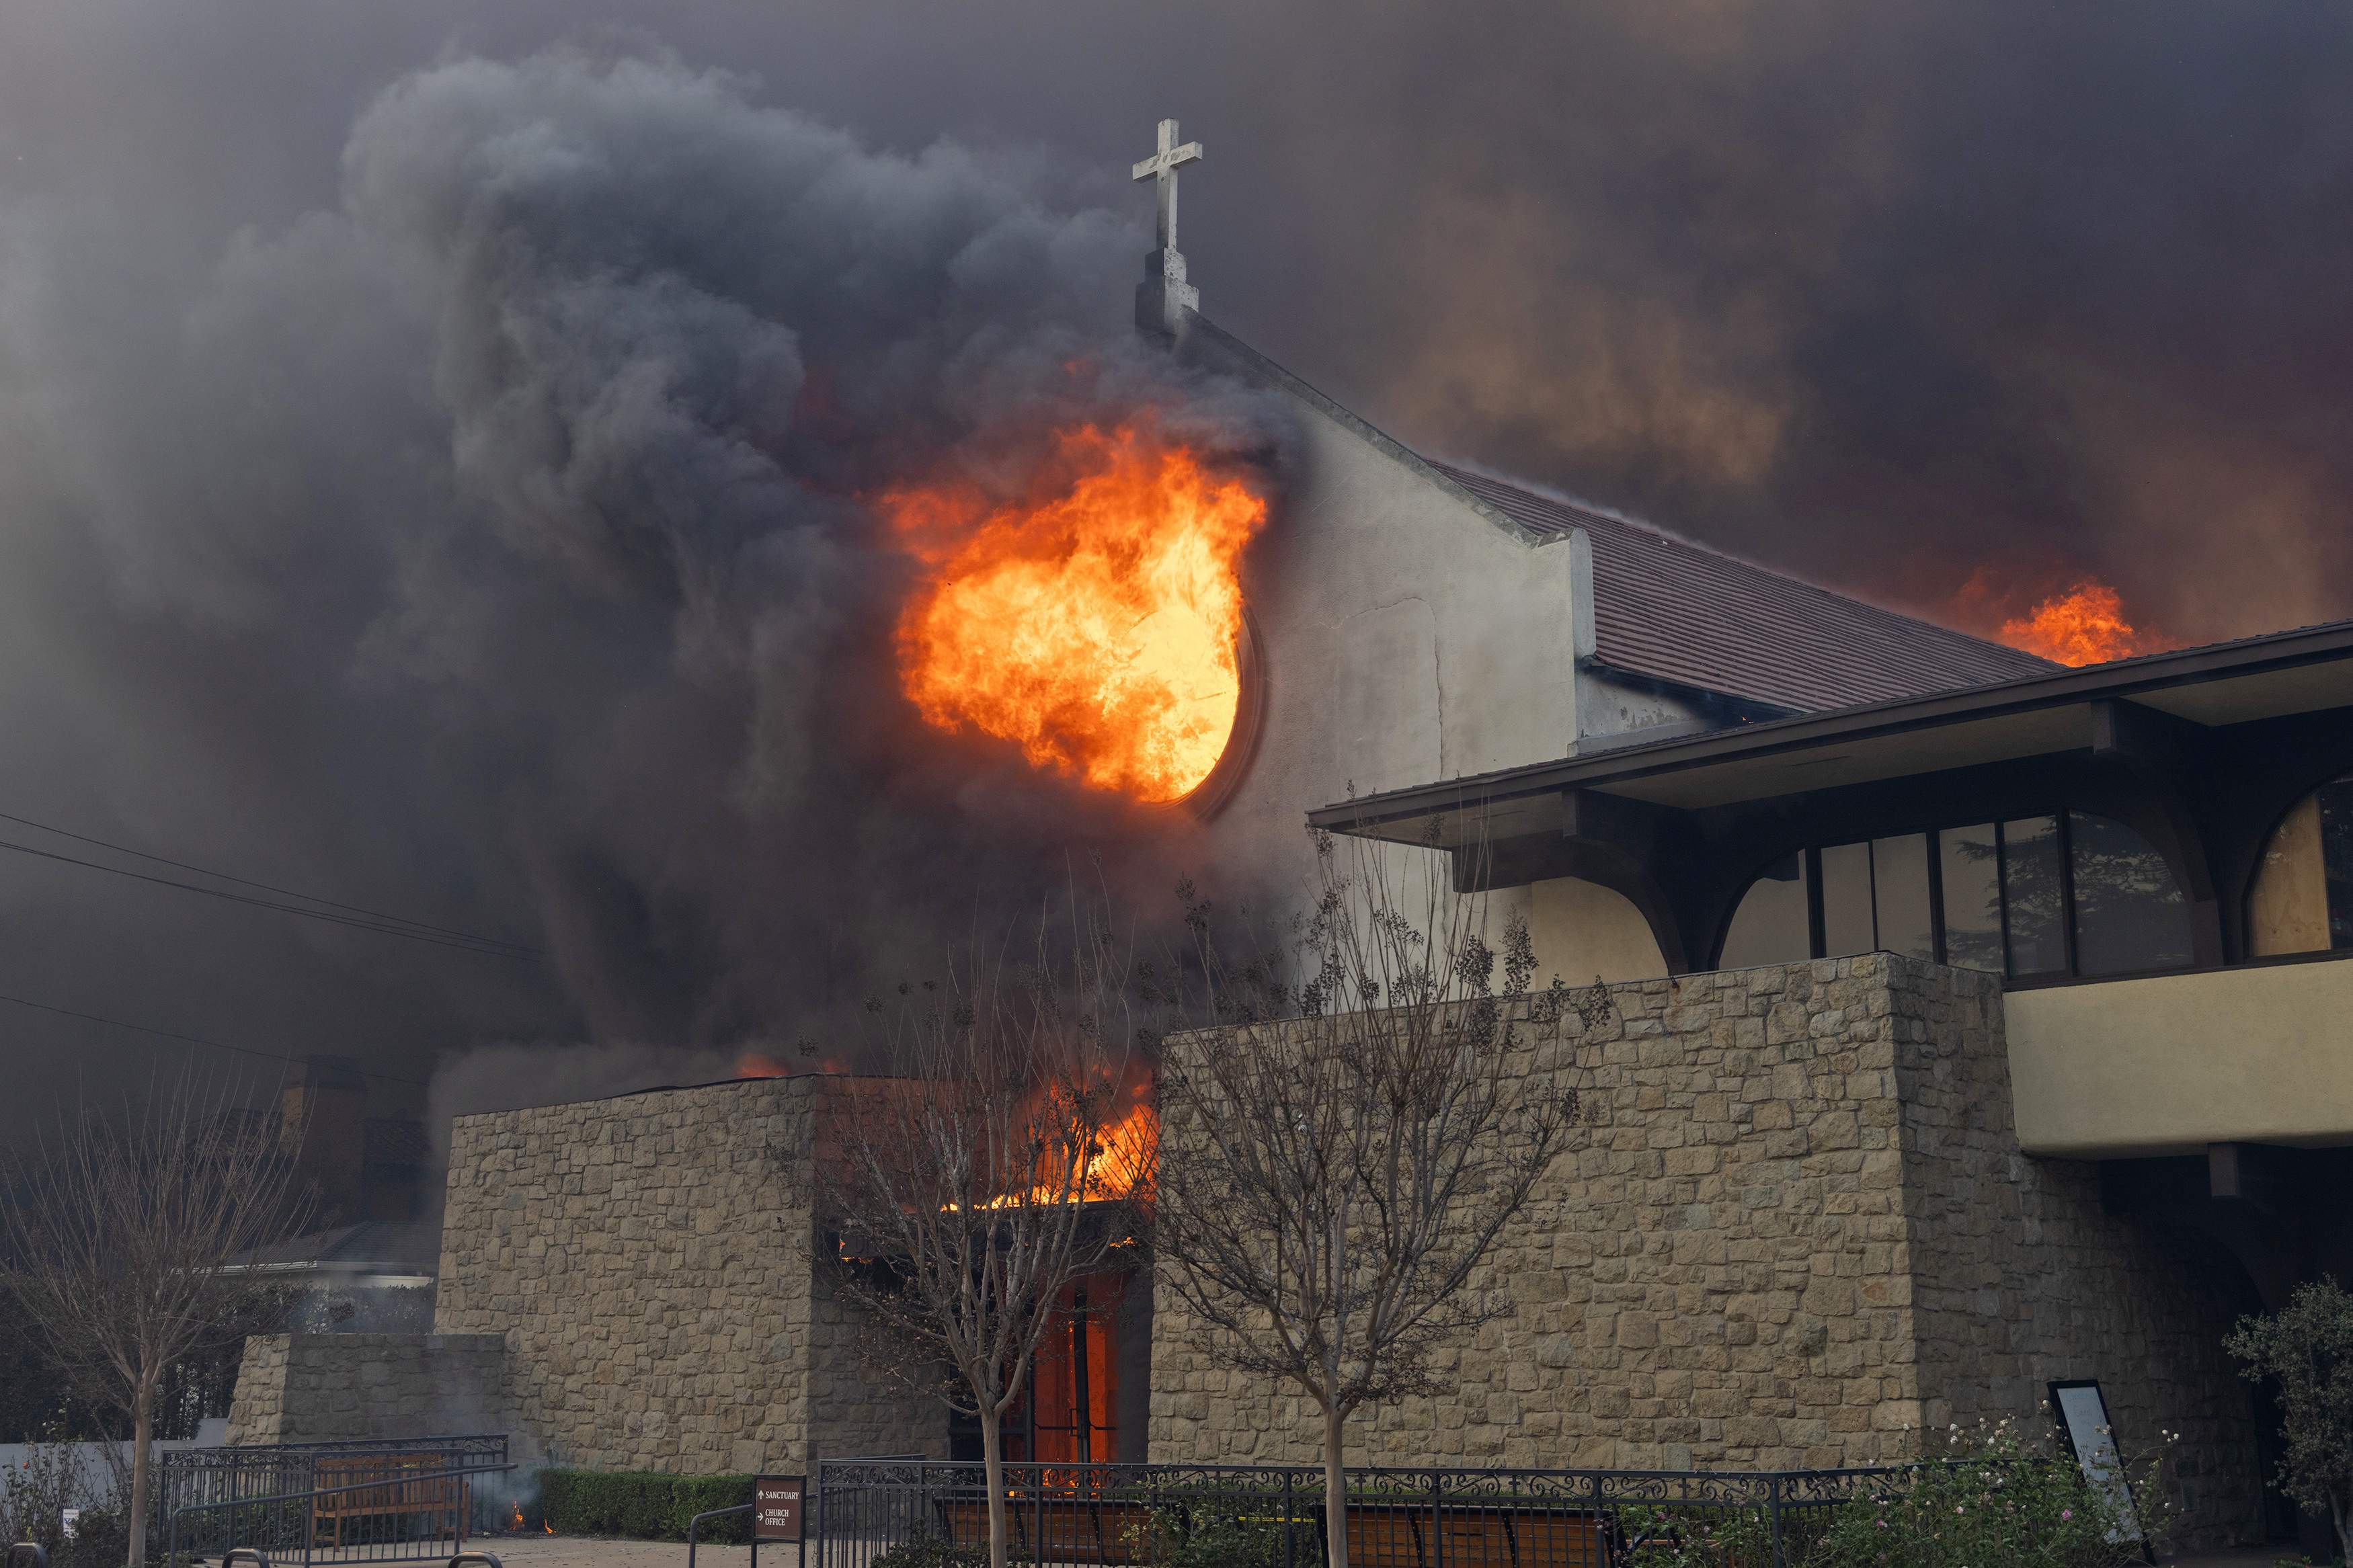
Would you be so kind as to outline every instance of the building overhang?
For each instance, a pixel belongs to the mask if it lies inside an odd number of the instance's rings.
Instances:
[[[408,1260],[357,1261],[311,1259],[256,1263],[234,1263],[222,1266],[217,1271],[224,1276],[261,1278],[272,1280],[344,1289],[417,1288],[435,1284],[435,1270]]]
[[[1579,753],[1556,761],[1354,798],[1312,810],[1309,825],[1327,831],[1445,848],[1574,832],[1579,796],[1609,796],[1671,812],[1693,812],[2044,755],[2144,743],[2179,725],[2201,730],[2353,706],[2353,622],[2339,623],[1905,700],[1692,733],[1583,742]]]

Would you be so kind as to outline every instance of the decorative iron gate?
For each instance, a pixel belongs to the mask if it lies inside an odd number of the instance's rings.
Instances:
[[[501,1516],[513,1506],[503,1487],[490,1479],[510,1473],[507,1436],[501,1434],[181,1450],[162,1457],[160,1500],[165,1521],[167,1563],[184,1553],[219,1556],[235,1548],[256,1548],[276,1562],[352,1563],[447,1559],[462,1549],[467,1536],[506,1521]]]
[[[1357,1568],[1607,1568],[1633,1560],[1643,1547],[1712,1536],[1756,1568],[1785,1568],[1828,1529],[1836,1508],[1896,1471],[1722,1472],[1351,1468],[1347,1473],[1350,1562]],[[1248,1466],[1006,1465],[1009,1552],[1024,1563],[1155,1565],[1182,1557],[1245,1568],[1315,1568],[1324,1561],[1324,1483],[1321,1468]],[[927,1542],[957,1548],[986,1544],[987,1496],[981,1465],[958,1462],[856,1459],[821,1462],[817,1489],[820,1531],[817,1568],[869,1568],[895,1549]]]

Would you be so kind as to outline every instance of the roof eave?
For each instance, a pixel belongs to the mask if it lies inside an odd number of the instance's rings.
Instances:
[[[1324,830],[1376,837],[1382,826],[1561,790],[1618,784],[1732,760],[1767,756],[1909,730],[2104,699],[2115,699],[2353,656],[2353,620],[2252,638],[1891,701],[1835,710],[1633,746],[1376,795],[1310,810],[1309,825]]]

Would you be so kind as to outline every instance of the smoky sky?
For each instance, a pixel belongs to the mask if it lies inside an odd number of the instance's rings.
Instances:
[[[1236,451],[1280,444],[1280,416],[1230,388],[1176,381],[1123,333],[1150,211],[1124,174],[1166,114],[1208,148],[1184,184],[1183,241],[1207,313],[1419,449],[1525,476],[1882,602],[1974,625],[2084,574],[2116,584],[2139,624],[2187,643],[2353,614],[2347,336],[2353,331],[2353,21],[2321,7],[1806,4],[990,5],[540,3],[174,6],[35,0],[0,19],[0,810],[550,949],[538,965],[454,954],[111,885],[65,868],[0,864],[0,991],[280,1049],[347,1049],[403,1076],[479,1043],[575,1038],[712,1049],[775,1034],[862,956],[934,942],[945,916],[895,889],[1010,886],[1066,843],[1118,842],[1123,825],[1020,778],[907,755],[871,629],[893,584],[858,498],[901,473],[945,469],[1018,489],[1036,420],[1149,407]],[[0,1052],[42,1083],[142,1071],[159,1054],[79,1025],[0,1017]]]

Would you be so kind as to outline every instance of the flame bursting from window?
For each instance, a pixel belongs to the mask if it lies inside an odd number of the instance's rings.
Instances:
[[[2003,620],[1999,636],[2006,644],[2070,666],[2094,664],[2162,650],[2168,645],[2137,630],[2125,616],[2121,597],[2116,589],[2094,581],[2084,581],[2043,598],[2022,616]]]
[[[974,1205],[974,1212],[983,1208],[1028,1208],[1076,1200],[1084,1205],[1152,1194],[1153,1169],[1160,1157],[1160,1115],[1149,1101],[1138,1097],[1135,1103],[1095,1135],[1076,1179],[1063,1185],[1066,1175],[1057,1154],[1050,1154],[1038,1184],[1024,1192],[1012,1192]]]
[[[887,492],[881,504],[904,545],[927,570],[897,625],[901,684],[926,722],[945,731],[974,731],[1016,743],[1032,765],[1145,802],[1176,801],[1207,779],[1230,740],[1240,708],[1242,603],[1238,561],[1268,514],[1266,501],[1238,479],[1215,472],[1196,452],[1129,424],[1107,432],[1091,425],[1058,433],[1061,458],[1075,478],[1064,492],[1034,506],[993,509],[965,489],[915,488]]]
[[[1071,1189],[1080,1202],[1109,1201],[1149,1194],[1158,1151],[1158,1122],[1155,1109],[1140,1098],[1121,1118],[1105,1125],[1087,1152],[1082,1172]],[[1041,1183],[1026,1193],[1010,1193],[991,1201],[986,1207],[1001,1208],[1066,1202],[1064,1186],[1059,1178]]]

